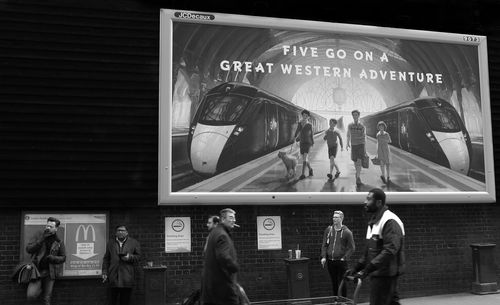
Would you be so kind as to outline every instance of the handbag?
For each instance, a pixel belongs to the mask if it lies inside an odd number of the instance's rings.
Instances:
[[[32,281],[35,281],[40,278],[40,273],[38,269],[34,263],[30,262],[25,262],[18,264],[15,269],[14,273],[12,277],[18,284],[28,284]]]
[[[362,159],[362,164],[361,164],[363,168],[369,168],[369,160],[370,160],[368,155],[366,153]]]

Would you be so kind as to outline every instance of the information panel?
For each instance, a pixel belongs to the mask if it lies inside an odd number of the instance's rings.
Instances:
[[[68,213],[24,212],[23,215],[20,256],[21,260],[28,259],[29,254],[26,251],[26,246],[37,231],[43,230],[47,222],[47,218],[54,217],[62,221],[56,235],[64,242],[66,249],[66,261],[63,265],[61,277],[92,277],[101,275],[101,271],[103,259],[105,253],[108,234],[108,215],[104,212],[89,213],[85,212]]]

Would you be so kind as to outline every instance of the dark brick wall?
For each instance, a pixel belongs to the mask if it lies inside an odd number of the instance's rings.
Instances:
[[[119,223],[129,223],[131,234],[143,244],[144,259],[167,265],[168,303],[175,303],[199,286],[202,265],[201,256],[206,233],[205,217],[218,211],[223,206],[185,206],[157,207],[158,85],[159,7],[363,24],[471,34],[487,35],[491,101],[494,141],[498,141],[500,84],[500,27],[497,16],[498,6],[491,1],[444,1],[438,5],[429,0],[408,0],[373,2],[362,11],[358,2],[309,2],[296,7],[282,0],[269,2],[255,1],[238,2],[208,1],[199,4],[193,1],[24,0],[20,1],[0,0],[0,304],[25,304],[25,291],[10,280],[10,274],[19,257],[21,211],[26,210],[55,210],[77,209],[110,211],[110,228]],[[321,269],[318,258],[321,235],[334,209],[342,209],[346,215],[345,223],[353,230],[358,249],[353,257],[358,258],[362,246],[366,220],[360,205],[332,206],[325,205],[291,206],[237,206],[238,222],[243,226],[235,232],[235,240],[242,269],[239,278],[252,300],[287,298],[287,283],[283,259],[287,250],[300,243],[304,256],[310,257],[310,284],[312,297],[330,293],[330,283],[326,270]],[[461,204],[394,205],[393,210],[406,222],[408,271],[401,281],[402,297],[469,291],[472,278],[470,243],[491,242],[496,243],[497,275],[500,255],[500,204]],[[98,279],[57,281],[54,297],[54,304],[105,304],[106,290]],[[191,216],[193,251],[188,254],[164,254],[164,220],[165,216]],[[256,218],[260,215],[280,215],[282,219],[283,251],[256,251]],[[144,292],[141,272],[134,296],[136,304],[142,304]],[[361,299],[366,300],[367,290],[364,286]]]
[[[344,223],[353,231],[357,249],[353,258],[358,258],[363,247],[366,221],[361,205],[337,206],[240,206],[235,207],[240,228],[235,231],[234,237],[241,266],[239,279],[252,301],[287,298],[287,280],[284,259],[287,255],[287,250],[300,244],[304,256],[310,258],[310,290],[313,297],[329,295],[331,287],[327,271],[322,269],[318,259],[322,233],[327,224],[334,209],[342,209],[346,215]],[[402,297],[408,297],[469,291],[472,280],[472,261],[470,244],[481,242],[495,243],[496,258],[500,257],[500,206],[496,204],[442,204],[438,205],[392,205],[392,210],[396,212],[405,223],[407,235],[406,240],[407,274],[401,278],[400,289]],[[141,242],[144,255],[141,265],[150,260],[167,266],[167,298],[169,303],[175,304],[199,286],[202,266],[202,250],[206,235],[205,218],[209,215],[218,212],[222,206],[204,206],[186,207],[131,208],[110,210],[110,228],[119,223],[128,223],[130,234]],[[3,304],[23,304],[25,291],[10,281],[9,274],[18,260],[20,235],[21,209],[5,209],[0,217],[0,272],[0,298]],[[61,280],[57,282],[54,298],[56,304],[105,304],[106,288],[96,279],[80,280]],[[168,216],[190,216],[192,223],[192,253],[164,254],[164,218]],[[283,250],[257,251],[256,226],[256,216],[280,215],[282,223]],[[135,294],[136,304],[142,304],[144,292],[141,272]],[[366,300],[368,290],[364,284],[361,295],[361,300]],[[500,267],[496,271],[500,276]]]

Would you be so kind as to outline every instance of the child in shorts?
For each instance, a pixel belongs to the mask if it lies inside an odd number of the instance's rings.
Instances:
[[[337,138],[340,144],[342,152],[343,150],[343,145],[342,138],[339,132],[335,128],[337,124],[337,119],[330,119],[329,123],[330,127],[325,133],[324,140],[326,140],[328,147],[328,154],[330,161],[330,172],[326,175],[330,180],[333,179],[332,173],[334,168],[336,169],[335,178],[339,177],[340,173],[339,169],[335,161],[336,156],[338,147]]]

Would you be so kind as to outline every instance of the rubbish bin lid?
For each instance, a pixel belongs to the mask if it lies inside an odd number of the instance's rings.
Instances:
[[[470,247],[495,247],[496,245],[497,244],[489,243],[473,243],[475,244],[470,244]]]

